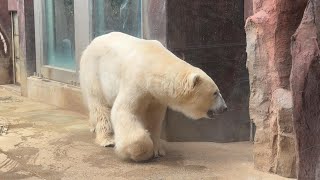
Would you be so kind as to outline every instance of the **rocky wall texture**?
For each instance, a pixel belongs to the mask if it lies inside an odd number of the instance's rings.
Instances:
[[[12,69],[11,50],[11,27],[10,14],[8,10],[7,0],[0,0],[0,84],[7,84],[12,83]]]
[[[267,1],[257,0],[253,0],[253,15],[248,18],[246,22],[247,54],[247,67],[249,72],[250,88],[250,106],[249,104],[250,119],[256,124],[256,132],[254,142],[254,160],[255,168],[263,171],[275,173],[287,177],[296,177],[295,135],[294,137],[292,115],[292,98],[289,80],[291,69],[290,38],[294,33],[300,23],[307,0],[294,0],[290,1],[284,0]]]
[[[12,79],[12,64],[10,56],[10,53],[11,45],[7,36],[5,32],[4,27],[3,29],[0,23],[0,85],[3,84],[7,84],[11,83]]]
[[[305,180],[316,180],[320,179],[320,100],[320,52],[319,48],[320,28],[320,0],[310,0],[304,14],[301,24],[292,38],[292,60],[291,85],[293,97],[293,117],[295,130],[297,139],[298,163],[298,179]]]

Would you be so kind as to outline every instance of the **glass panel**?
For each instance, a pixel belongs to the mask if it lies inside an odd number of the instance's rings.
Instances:
[[[167,25],[167,10],[166,8],[167,0],[158,0],[154,1],[150,0],[142,0],[143,22],[143,37],[146,39],[155,39],[159,41],[165,46],[166,46]]]
[[[116,31],[123,32],[137,37],[141,37],[141,0],[93,0],[93,9],[92,13],[93,19],[92,17],[93,25],[93,37],[94,37],[111,32]]]
[[[74,45],[74,0],[45,0],[45,24],[44,42],[45,52],[44,57],[47,59],[46,64],[52,66],[68,69],[75,70]]]
[[[250,134],[249,99],[249,86],[248,75],[246,67],[246,45],[243,14],[243,1],[225,0],[199,0],[195,1],[179,0],[167,0],[167,46],[173,53],[191,64],[204,70],[217,84],[228,106],[228,111],[215,117],[215,120],[188,121],[186,117],[178,113],[169,110],[167,116],[167,130],[166,134],[169,141],[202,141],[225,142],[240,141],[249,140]]]

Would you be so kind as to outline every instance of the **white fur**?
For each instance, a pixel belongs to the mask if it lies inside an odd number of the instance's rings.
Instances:
[[[206,117],[206,113],[211,107],[220,108],[223,104],[217,104],[213,95],[218,88],[210,77],[205,74],[202,70],[194,67],[175,56],[165,48],[158,41],[150,40],[143,40],[118,32],[114,32],[95,38],[83,53],[80,64],[80,80],[82,91],[90,112],[90,122],[92,131],[96,131],[96,142],[103,146],[116,145],[116,152],[122,159],[130,159],[136,161],[141,161],[149,159],[154,156],[161,156],[165,154],[164,149],[160,141],[161,124],[164,118],[167,106],[179,111],[195,119]]]

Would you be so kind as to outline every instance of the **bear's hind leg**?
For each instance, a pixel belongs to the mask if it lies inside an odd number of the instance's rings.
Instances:
[[[99,93],[93,89],[90,89],[86,95],[89,112],[89,116],[90,130],[91,131],[96,133],[96,143],[102,146],[114,146],[113,127],[112,128],[111,117],[111,107],[107,105],[107,104],[102,93]]]
[[[106,100],[103,92],[101,86],[99,75],[97,60],[91,56],[91,54],[86,51],[91,51],[89,50],[85,50],[81,58],[80,69],[80,83],[83,96],[84,100],[85,101],[89,111],[89,117],[90,131],[96,133],[96,143],[102,146],[113,146],[114,144],[113,130],[111,122],[111,116],[110,118],[112,104],[111,104]]]
[[[96,122],[95,125],[96,123],[94,130],[96,134],[96,137],[95,142],[101,146],[107,147],[110,146],[114,146],[115,142],[114,144],[113,130],[110,117],[111,110],[112,109],[108,107],[100,104],[100,105],[94,104],[96,105],[90,105],[92,106],[90,111],[90,122]]]

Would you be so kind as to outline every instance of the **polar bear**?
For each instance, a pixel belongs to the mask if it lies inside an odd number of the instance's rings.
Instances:
[[[226,110],[227,106],[216,84],[206,73],[182,60],[169,51],[159,42],[155,40],[147,40],[141,39],[119,32],[113,32],[95,38],[87,47],[83,52],[80,62],[80,80],[83,96],[89,111],[89,120],[91,127],[91,131],[96,132],[96,142],[102,146],[111,146],[115,145],[115,152],[120,158],[136,161],[143,161],[151,158],[166,155],[163,146],[160,142],[160,138],[161,126],[164,119],[167,107],[180,112],[193,119],[210,118],[215,114],[220,113]]]

